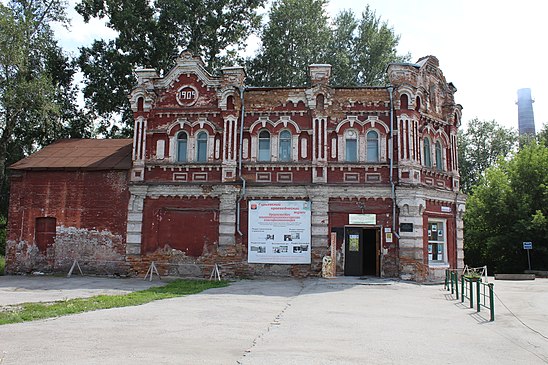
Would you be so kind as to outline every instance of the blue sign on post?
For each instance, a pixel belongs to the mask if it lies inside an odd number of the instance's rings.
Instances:
[[[532,248],[532,242],[523,242],[523,249],[527,250],[531,250]]]

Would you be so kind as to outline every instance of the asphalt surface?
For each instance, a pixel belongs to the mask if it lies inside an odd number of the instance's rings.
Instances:
[[[402,281],[371,278],[364,279],[343,277],[334,279],[291,279],[245,280],[232,283],[229,287],[209,290],[197,295],[154,302],[139,306],[96,311],[46,320],[0,326],[0,364],[285,364],[422,364],[426,363],[461,364],[471,363],[494,364],[546,364],[548,358],[548,279],[523,282],[494,281],[497,295],[495,322],[489,322],[489,314],[484,310],[479,313],[458,301],[439,285],[420,285]],[[136,290],[152,284],[147,281],[131,279],[0,277],[0,306],[32,300],[48,301],[75,296]]]

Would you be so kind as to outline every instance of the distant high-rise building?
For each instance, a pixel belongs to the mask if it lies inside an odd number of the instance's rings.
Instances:
[[[533,136],[535,133],[535,128],[533,107],[532,104],[534,101],[531,96],[531,88],[523,88],[518,90],[518,99],[517,103],[518,107],[518,118],[519,134],[522,135],[528,134]]]

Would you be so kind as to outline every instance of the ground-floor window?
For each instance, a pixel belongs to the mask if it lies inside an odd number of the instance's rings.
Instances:
[[[444,220],[428,220],[428,259],[429,263],[442,263],[446,262],[446,224]]]

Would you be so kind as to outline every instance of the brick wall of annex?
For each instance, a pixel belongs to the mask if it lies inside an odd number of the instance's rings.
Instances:
[[[126,274],[125,253],[125,241],[128,203],[129,197],[127,171],[113,171],[26,171],[13,173],[11,179],[10,204],[8,220],[8,231],[6,252],[7,258],[6,273],[28,273],[36,271],[49,272],[66,272],[76,258],[85,272],[87,269],[104,274]],[[41,217],[55,218],[55,237],[53,243],[43,247],[37,247],[35,233],[36,219]]]

